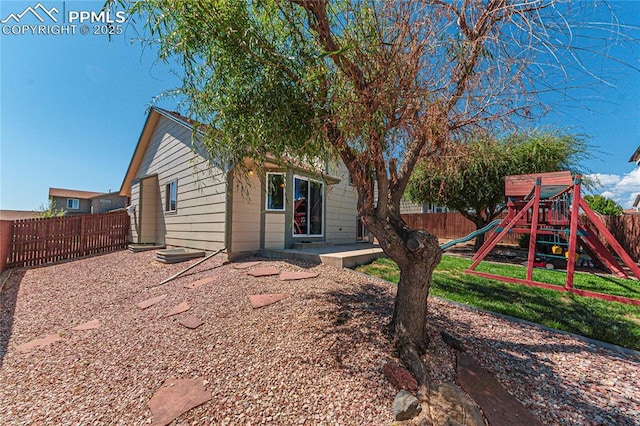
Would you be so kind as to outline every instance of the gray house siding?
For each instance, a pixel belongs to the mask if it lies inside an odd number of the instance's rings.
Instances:
[[[136,206],[137,216],[142,220],[154,220],[149,217],[155,213],[156,219],[156,243],[165,244],[170,247],[185,247],[206,250],[216,250],[225,246],[225,235],[226,178],[222,171],[209,165],[205,158],[192,150],[192,133],[186,127],[166,117],[160,116],[131,188],[131,203]],[[140,190],[140,183],[146,176],[157,176],[157,193],[152,196],[157,197],[155,212],[150,212],[148,206],[144,206],[140,212],[141,201],[150,190]],[[167,195],[166,186],[176,181],[177,191],[176,211],[166,211]],[[139,233],[140,225],[134,223],[132,227],[134,241],[141,242]]]
[[[122,197],[117,193],[108,193],[91,199],[91,213],[103,213],[118,209],[124,208],[126,205],[126,197]]]
[[[63,210],[68,214],[80,214],[91,213],[91,209],[92,203],[90,199],[86,199],[74,198],[79,200],[78,209],[68,209],[67,204],[69,199],[74,199],[71,197],[57,197],[55,196],[51,198],[54,200],[56,208]]]

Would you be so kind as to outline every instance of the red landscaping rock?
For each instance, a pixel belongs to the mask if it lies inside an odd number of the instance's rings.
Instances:
[[[283,281],[292,280],[297,280],[319,277],[319,273],[299,271],[286,271],[281,273],[280,274],[279,279]]]
[[[251,275],[255,277],[278,275],[280,272],[277,268],[273,267],[265,267],[261,268],[257,268],[247,272],[248,275]]]
[[[100,327],[101,327],[101,323],[99,319],[95,319],[79,325],[72,328],[72,330],[77,331],[83,331],[92,329],[96,329]]]
[[[140,302],[136,305],[139,309],[143,310],[163,300],[167,297],[167,293],[159,296]]]
[[[383,373],[391,383],[399,389],[404,390],[409,390],[414,391],[418,389],[418,384],[415,378],[405,369],[392,362],[388,362],[388,363],[384,365],[382,369]]]
[[[261,294],[257,295],[250,295],[248,296],[252,306],[255,309],[269,305],[290,297],[290,294]]]
[[[44,347],[49,345],[52,343],[61,339],[61,335],[57,334],[50,334],[38,339],[36,339],[18,346],[16,348],[17,351],[23,353],[28,352],[34,349]]]
[[[212,396],[210,392],[206,391],[203,384],[203,378],[197,378],[193,379],[169,379],[163,385],[152,397],[148,404],[152,414],[154,426],[162,426],[167,425],[182,414],[210,400]]]

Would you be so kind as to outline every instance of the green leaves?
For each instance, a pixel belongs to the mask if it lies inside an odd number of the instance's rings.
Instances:
[[[478,219],[476,224],[485,224],[492,220],[501,210],[504,203],[504,176],[511,175],[567,170],[577,173],[580,167],[580,161],[588,155],[588,147],[583,138],[577,135],[563,134],[557,131],[533,131],[502,138],[498,138],[480,134],[472,135],[465,145],[449,152],[450,157],[446,160],[430,160],[422,162],[417,168],[408,187],[409,198],[417,202],[427,202],[440,204],[467,214],[470,220]]]
[[[623,208],[613,200],[606,197],[602,195],[587,195],[583,197],[591,209],[598,213],[603,215],[614,216],[621,215],[623,212]]]

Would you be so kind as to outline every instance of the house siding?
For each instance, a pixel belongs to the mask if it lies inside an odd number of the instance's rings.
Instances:
[[[285,249],[285,223],[286,213],[274,212],[267,212],[265,215],[265,224],[264,249]]]
[[[161,116],[154,130],[150,141],[133,182],[146,176],[157,175],[157,184],[156,189],[158,197],[156,213],[158,219],[157,228],[156,243],[165,244],[169,247],[183,247],[213,251],[225,246],[225,234],[226,178],[224,172],[210,165],[203,156],[192,150],[192,134],[190,130],[170,119]],[[165,212],[166,195],[165,186],[173,181],[177,181],[177,207],[175,212]],[[133,183],[131,191],[131,205],[140,204],[140,183]],[[138,227],[132,225],[134,241]],[[146,219],[148,213],[143,209],[141,220]],[[143,189],[142,196],[147,196],[148,192]]]
[[[356,242],[357,234],[357,195],[355,189],[349,183],[349,172],[341,160],[332,164],[329,169],[329,174],[340,179],[339,183],[325,186],[326,190],[326,210],[325,229],[326,241],[335,244],[348,244]]]
[[[55,197],[51,197],[55,203],[56,209],[63,210],[68,214],[82,214],[91,213],[91,200],[87,199],[78,198],[70,197]],[[79,199],[79,209],[67,209],[67,199]]]
[[[102,213],[126,207],[126,197],[122,197],[117,193],[109,193],[96,197],[92,198],[91,203],[91,213]],[[111,202],[103,202],[107,200]]]
[[[247,185],[243,188],[237,183],[233,185],[231,189],[233,193],[232,197],[231,242],[231,246],[228,250],[231,257],[235,254],[245,252],[256,252],[260,250],[261,220],[261,213],[263,210],[261,203],[262,185],[260,179],[255,175],[249,178],[250,185]]]

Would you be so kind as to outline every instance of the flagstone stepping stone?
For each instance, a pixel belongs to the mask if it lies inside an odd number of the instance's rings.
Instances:
[[[196,288],[212,282],[216,281],[216,277],[207,277],[184,285],[184,288],[190,289],[194,289]]]
[[[268,294],[250,295],[248,296],[251,304],[254,309],[260,308],[277,302],[290,297],[290,294],[282,293],[278,294]]]
[[[17,346],[16,349],[19,352],[23,353],[28,352],[34,349],[44,347],[49,345],[52,343],[61,339],[61,335],[57,334],[51,334],[31,341]]]
[[[158,296],[138,303],[136,306],[140,309],[142,310],[146,309],[155,304],[163,300],[167,297],[167,293],[162,295]]]
[[[234,269],[247,269],[257,265],[261,263],[260,261],[255,261],[253,262],[246,262],[234,263],[233,266]]]
[[[198,327],[204,323],[202,320],[192,315],[189,316],[179,321],[180,324],[187,328],[192,329],[198,328]]]
[[[72,328],[72,330],[78,331],[82,331],[94,329],[101,327],[101,323],[99,319],[95,319],[79,325]]]
[[[280,272],[277,268],[273,267],[264,267],[262,268],[257,268],[247,272],[247,274],[256,277],[269,276],[274,275],[278,275]]]
[[[514,425],[518,424],[536,426],[542,426],[542,422],[529,411],[498,382],[490,372],[482,367],[471,357],[464,353],[457,353],[457,370],[458,382],[463,390],[479,405],[490,424],[497,425]]]
[[[167,425],[181,415],[198,406],[203,404],[212,398],[211,393],[205,390],[202,377],[193,379],[168,379],[151,398],[148,403],[153,419],[152,426],[162,426]]]
[[[318,277],[319,273],[315,272],[293,271],[286,271],[281,273],[279,279],[283,281],[292,280],[299,280]]]
[[[190,307],[187,302],[182,302],[174,307],[167,313],[162,317],[168,317],[173,316],[187,311],[191,308]]]

